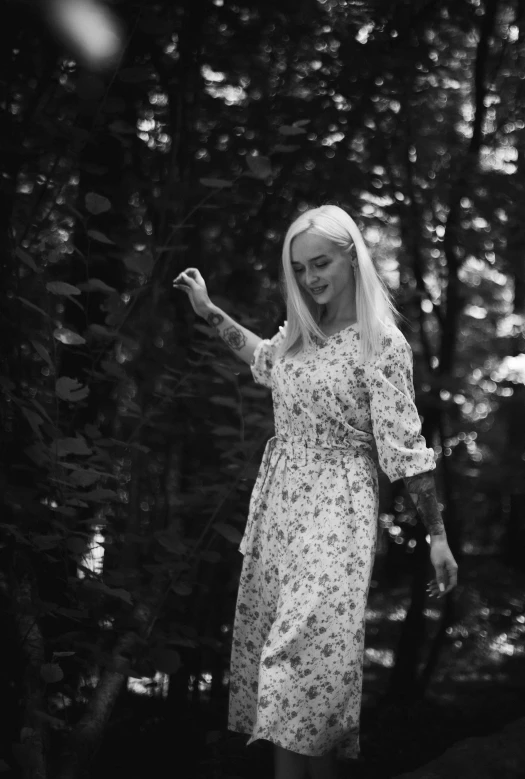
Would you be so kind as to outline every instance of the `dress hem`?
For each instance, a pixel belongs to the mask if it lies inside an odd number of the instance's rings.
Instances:
[[[233,728],[228,726],[228,730],[251,736],[245,746],[247,747],[251,744],[259,740],[264,740],[288,750],[293,751],[306,757],[321,757],[327,754],[326,752],[319,754],[300,752],[291,749],[291,747],[272,736],[271,738],[264,735],[254,735],[252,730],[244,729],[237,727]],[[335,754],[337,760],[358,760],[362,757],[359,750],[356,755],[349,755],[341,754],[341,750],[337,744],[327,752],[334,750]]]

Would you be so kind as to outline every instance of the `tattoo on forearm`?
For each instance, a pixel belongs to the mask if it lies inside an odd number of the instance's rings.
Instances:
[[[247,339],[243,332],[233,326],[224,329],[220,334],[230,348],[236,351],[239,351],[246,345]]]
[[[236,351],[240,351],[247,343],[247,339],[244,333],[235,326],[230,326],[221,331],[218,331],[220,335],[230,348]],[[207,316],[206,321],[212,326],[216,328],[224,322],[224,318],[221,314],[212,312]]]
[[[216,313],[210,313],[207,318],[207,321],[211,326],[216,327],[224,321],[224,317],[220,314]]]
[[[444,534],[445,530],[438,503],[434,478],[432,472],[425,472],[419,474],[404,478],[405,484],[422,522],[431,536]]]

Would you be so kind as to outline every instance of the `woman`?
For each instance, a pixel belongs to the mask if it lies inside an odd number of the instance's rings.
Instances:
[[[433,450],[426,446],[414,400],[411,349],[395,323],[396,312],[385,287],[375,269],[358,228],[349,215],[337,206],[327,205],[304,212],[289,228],[283,244],[284,293],[287,305],[287,320],[272,339],[260,339],[211,303],[199,270],[189,268],[175,279],[174,286],[187,292],[193,307],[251,367],[255,381],[272,388],[276,436],[268,441],[250,502],[249,520],[239,549],[244,556],[233,631],[228,729],[251,734],[248,743],[265,738],[274,744],[276,779],[332,779],[336,774],[336,758],[358,758],[365,611],[376,545],[379,465],[391,481],[402,478],[430,537],[430,552],[437,578],[428,586],[431,594],[447,594],[457,583],[457,566],[449,549],[435,491]]]

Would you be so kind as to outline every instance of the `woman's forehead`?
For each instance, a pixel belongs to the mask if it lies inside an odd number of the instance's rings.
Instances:
[[[300,234],[293,239],[290,247],[291,261],[304,262],[320,254],[327,253],[331,253],[337,248],[334,243],[325,237],[314,234],[309,231],[307,231]]]

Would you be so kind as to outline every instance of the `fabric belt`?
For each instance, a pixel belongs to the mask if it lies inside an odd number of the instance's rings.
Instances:
[[[349,439],[340,445],[330,446],[323,446],[317,445],[307,439],[301,438],[287,438],[277,435],[268,440],[265,451],[265,456],[271,456],[274,451],[285,454],[291,458],[293,462],[299,466],[304,466],[308,464],[322,461],[335,464],[340,463],[342,459],[367,455],[372,457],[372,447],[368,442]]]

